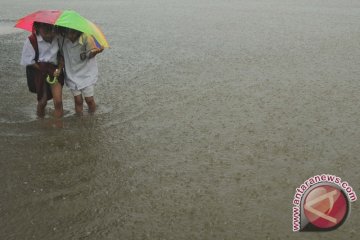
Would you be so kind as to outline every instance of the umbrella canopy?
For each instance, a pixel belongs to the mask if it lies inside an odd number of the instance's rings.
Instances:
[[[83,17],[75,11],[69,10],[62,11],[56,10],[41,10],[43,11],[38,11],[30,14],[18,20],[14,27],[23,29],[28,31],[32,31],[34,22],[39,22],[51,24],[58,26],[65,27],[77,30],[93,36],[97,43],[99,45],[103,47],[110,47],[104,35],[100,29],[93,23],[89,20]]]
[[[31,32],[33,29],[33,23],[36,22],[46,23],[51,24],[55,24],[56,21],[62,13],[61,11],[57,10],[42,10],[30,14],[18,20],[15,26],[15,27],[23,29]]]

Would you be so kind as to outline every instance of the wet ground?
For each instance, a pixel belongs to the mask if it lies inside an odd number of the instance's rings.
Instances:
[[[263,0],[221,0],[81,1],[1,1],[0,18],[0,190],[0,239],[273,239],[350,239],[358,239],[360,215],[358,203],[353,203],[350,216],[342,227],[332,233],[292,233],[292,204],[295,188],[312,176],[323,173],[334,174],[349,182],[360,195],[359,180],[360,60],[360,3],[356,1],[324,0],[307,1]],[[19,64],[22,45],[28,33],[11,29],[17,18],[39,9],[75,9],[98,24],[103,30],[112,47],[97,57],[100,75],[95,95],[99,108],[95,115],[74,116],[72,96],[64,87],[65,116],[61,121],[62,127],[50,117],[54,108],[49,101],[46,119],[38,120],[35,115],[36,97],[27,91],[24,69]]]

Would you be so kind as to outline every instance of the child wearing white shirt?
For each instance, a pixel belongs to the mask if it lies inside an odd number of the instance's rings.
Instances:
[[[82,114],[83,110],[83,96],[88,106],[90,114],[96,111],[96,104],[94,98],[94,86],[97,81],[98,69],[96,61],[94,57],[97,54],[103,51],[103,48],[98,48],[95,43],[92,37],[79,31],[67,28],[64,28],[65,34],[65,39],[59,40],[63,42],[61,51],[63,55],[65,63],[65,83],[70,88],[74,98],[76,114]]]
[[[59,61],[58,56],[59,48],[57,39],[53,30],[53,26],[49,24],[34,22],[34,28],[35,32],[28,38],[26,40],[23,47],[20,65],[29,66],[33,67],[35,91],[37,95],[38,104],[37,105],[37,115],[42,118],[45,114],[45,109],[48,100],[53,99],[54,107],[54,117],[60,117],[63,115],[62,94],[62,87],[64,83],[63,76],[61,73],[62,66],[58,66]],[[37,47],[38,53],[36,54],[31,38],[37,42]],[[58,79],[54,81],[54,74]],[[37,54],[38,59],[35,59]],[[52,81],[46,81],[49,80],[53,79]]]

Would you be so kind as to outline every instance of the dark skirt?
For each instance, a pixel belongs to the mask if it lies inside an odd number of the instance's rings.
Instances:
[[[51,64],[53,63],[38,62],[39,67],[40,65],[40,70],[34,68],[35,74],[34,78],[36,91],[38,101],[42,99],[43,97],[44,92],[44,88],[46,88],[47,96],[47,100],[53,99],[52,98],[51,86],[46,80],[46,79],[48,75],[52,78],[53,78],[53,74],[57,67],[58,66]],[[58,81],[63,87],[64,83],[64,77],[63,70],[62,72],[58,78]]]

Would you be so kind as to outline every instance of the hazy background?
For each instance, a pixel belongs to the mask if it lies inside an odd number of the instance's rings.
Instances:
[[[0,0],[0,239],[275,239],[359,239],[360,210],[357,201],[352,206],[350,217],[338,230],[326,233],[292,233],[292,202],[296,187],[312,176],[323,173],[333,174],[347,181],[360,195],[359,178],[360,133],[359,128],[360,2],[343,0],[306,0],[302,1],[270,0],[154,0],[92,1],[86,0],[64,1],[8,1]],[[100,72],[95,97],[100,107],[94,116],[74,117],[73,101],[68,89],[64,86],[64,109],[63,128],[56,128],[51,117],[53,106],[49,101],[46,119],[38,120],[35,115],[36,97],[27,90],[24,68],[19,65],[22,45],[29,33],[11,28],[18,18],[39,9],[73,9],[97,23],[106,35],[111,47],[97,57]]]

